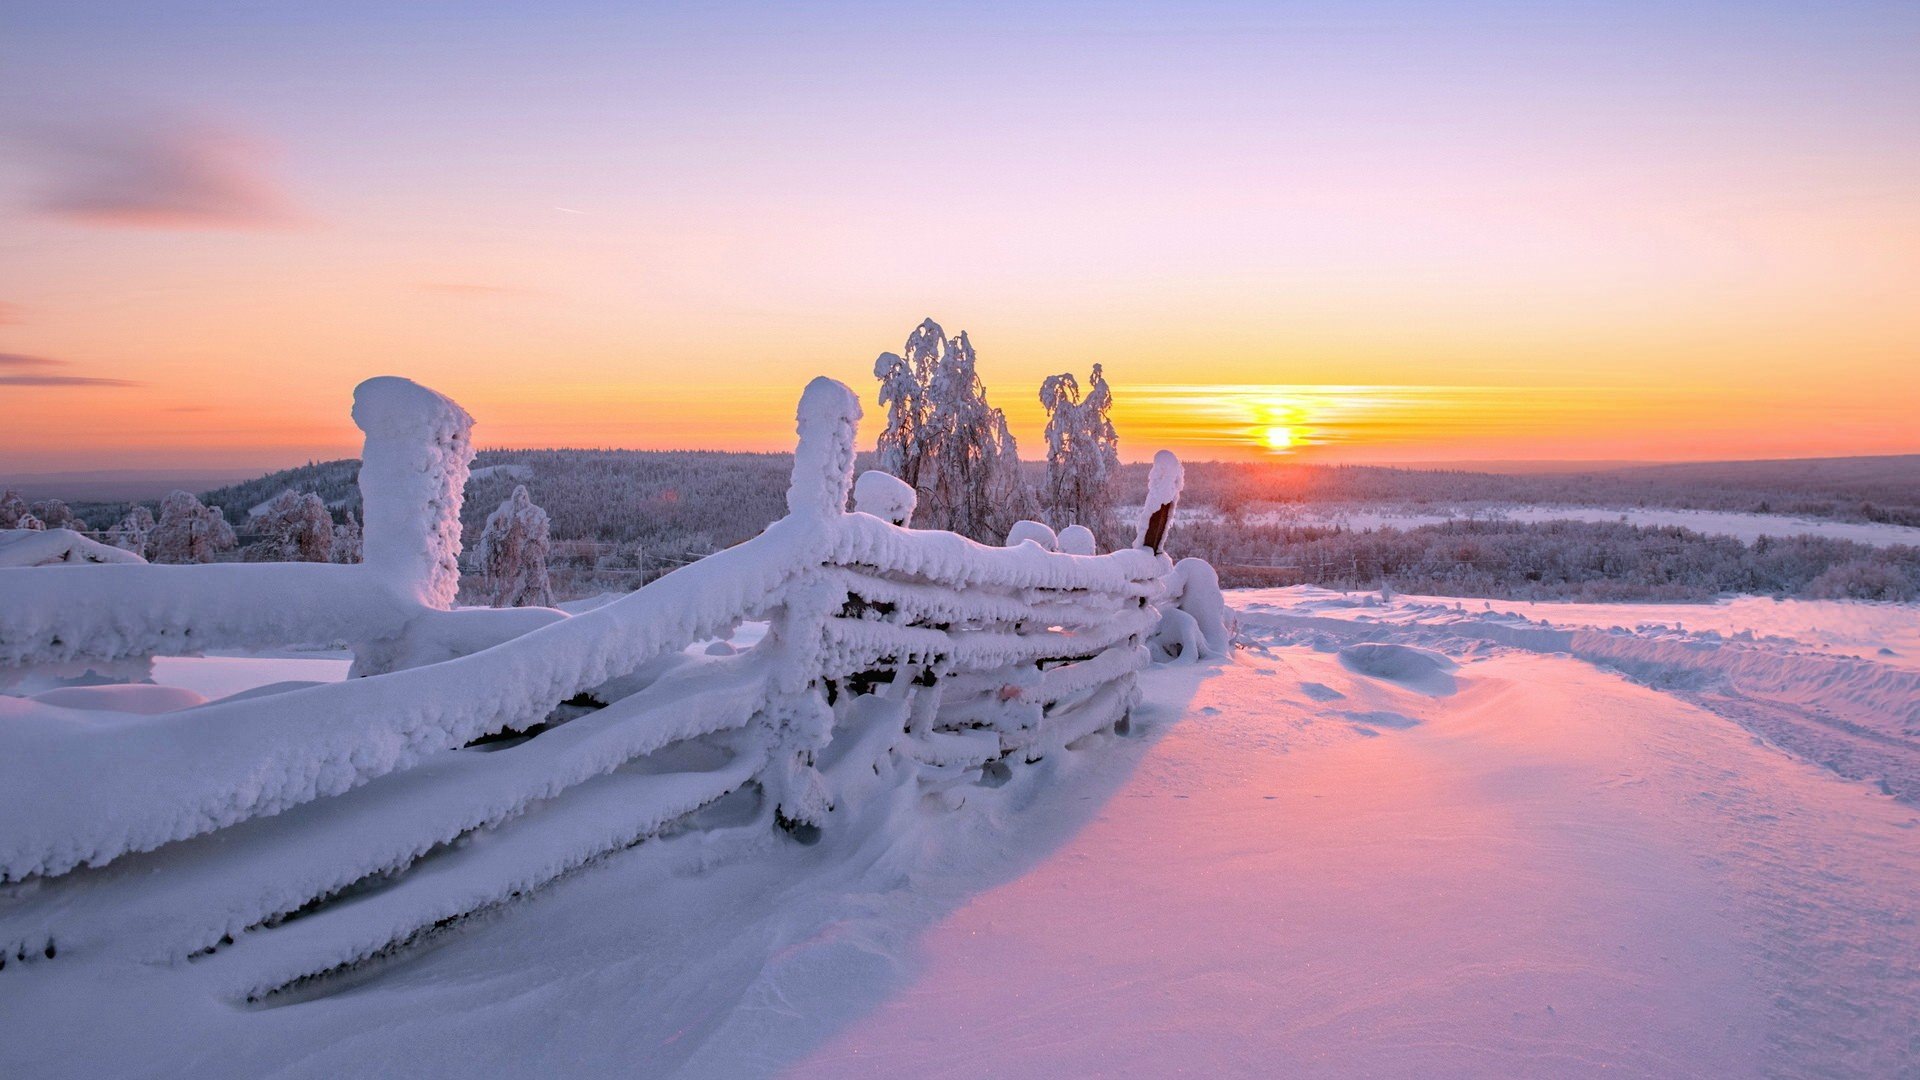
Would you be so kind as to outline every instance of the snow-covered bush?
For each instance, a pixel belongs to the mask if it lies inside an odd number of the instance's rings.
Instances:
[[[1097,540],[1093,532],[1085,526],[1077,524],[1062,529],[1058,534],[1056,547],[1059,552],[1067,554],[1090,556],[1097,553]]]
[[[77,531],[85,531],[87,527],[86,523],[78,518],[65,501],[55,498],[35,501],[32,505],[33,516],[39,520],[45,529],[71,529]]]
[[[1920,591],[1916,582],[1888,563],[1863,559],[1855,559],[1832,567],[1810,581],[1802,592],[1805,596],[1818,599],[1850,599],[1884,601],[1912,601]]]
[[[1048,476],[1044,499],[1045,509],[1055,525],[1081,524],[1101,535],[1109,529],[1112,506],[1111,479],[1118,469],[1117,435],[1110,417],[1112,398],[1100,364],[1094,364],[1085,396],[1071,372],[1050,376],[1043,382],[1039,396],[1048,418],[1046,426]]]
[[[206,563],[214,561],[217,555],[234,549],[237,543],[235,533],[218,509],[205,506],[191,493],[176,490],[162,501],[160,518],[149,537],[153,561],[160,563]]]
[[[136,504],[128,510],[108,532],[108,540],[114,546],[145,557],[149,554],[150,538],[156,524],[153,514],[146,506]]]
[[[985,387],[977,372],[975,352],[965,331],[949,340],[940,325],[927,318],[908,338],[903,354],[884,353],[875,362],[875,375],[881,382],[880,403],[888,407],[888,422],[876,445],[880,468],[905,480],[917,490],[920,527],[946,529],[983,542],[995,542],[1012,522],[1029,515],[1034,500],[1021,474],[1015,442],[1002,411],[987,403]]]
[[[1051,551],[1058,549],[1058,537],[1052,528],[1041,522],[1023,519],[1017,522],[1009,529],[1005,543],[1006,547],[1016,547],[1023,543],[1030,541],[1036,543],[1046,550]]]
[[[33,514],[26,500],[17,491],[9,490],[0,495],[0,529],[40,529],[45,527],[38,517]]]
[[[878,470],[867,470],[858,477],[854,486],[854,504],[857,511],[867,513],[897,525],[907,525],[913,515],[917,497],[912,486],[900,478]]]
[[[348,510],[342,522],[333,526],[329,554],[329,561],[340,564],[359,563],[362,559],[363,535],[362,527],[353,512]]]
[[[288,490],[271,499],[253,521],[262,538],[250,546],[244,556],[250,561],[326,562],[331,560],[333,544],[333,524],[330,513],[318,495]]]
[[[521,485],[488,519],[475,553],[489,586],[493,607],[551,606],[552,598],[547,564],[551,553],[550,525],[547,513],[531,501],[525,486]]]

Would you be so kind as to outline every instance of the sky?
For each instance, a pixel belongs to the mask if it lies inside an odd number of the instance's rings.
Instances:
[[[70,469],[266,468],[355,453],[350,389],[369,375],[402,374],[449,394],[475,414],[482,446],[791,448],[793,404],[808,378],[827,373],[860,390],[877,433],[872,362],[927,316],[970,334],[991,399],[1006,409],[1027,456],[1040,456],[1040,380],[1101,362],[1113,386],[1123,455],[1322,461],[1753,458],[1920,452],[1920,4],[1909,3],[1355,3],[1191,4],[89,3],[0,2],[0,475]]]

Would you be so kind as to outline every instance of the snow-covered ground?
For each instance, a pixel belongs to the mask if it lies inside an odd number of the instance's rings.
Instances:
[[[1457,520],[1500,520],[1530,523],[1563,520],[1624,523],[1644,527],[1681,527],[1705,535],[1730,536],[1749,543],[1763,536],[1777,538],[1807,535],[1850,541],[1877,547],[1900,545],[1920,546],[1920,528],[1882,523],[1852,522],[1774,514],[1647,507],[1543,506],[1467,504],[1437,509],[1332,508],[1314,505],[1247,514],[1247,522],[1293,526],[1340,526],[1353,529],[1399,528],[1408,529]]]
[[[1747,601],[1708,606],[1522,605],[1287,589],[1232,593],[1246,646],[1223,664],[1151,669],[1131,737],[1096,735],[994,786],[924,797],[908,787],[860,804],[808,848],[776,836],[742,806],[717,805],[691,830],[616,855],[389,961],[253,1007],[215,993],[244,947],[171,968],[64,957],[0,969],[0,1074],[27,1076],[333,1077],[338,1075],[751,1077],[1576,1076],[1902,1076],[1920,1059],[1920,774],[1919,606]]]

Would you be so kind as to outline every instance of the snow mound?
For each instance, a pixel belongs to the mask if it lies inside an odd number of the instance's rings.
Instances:
[[[1340,648],[1337,654],[1342,664],[1355,673],[1412,686],[1426,688],[1440,683],[1451,684],[1451,673],[1457,666],[1443,654],[1426,649],[1389,642],[1364,642]]]
[[[0,567],[22,567],[121,563],[126,564],[140,564],[146,561],[135,553],[99,543],[72,530],[63,528],[46,530],[30,529],[0,529]]]

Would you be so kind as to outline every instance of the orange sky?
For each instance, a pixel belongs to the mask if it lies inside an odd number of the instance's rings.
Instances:
[[[926,315],[972,335],[993,400],[1007,409],[1029,457],[1040,454],[1037,388],[1045,374],[1105,363],[1127,458],[1169,446],[1188,456],[1366,461],[1772,457],[1920,452],[1920,123],[1912,14],[1868,4],[1558,7],[1480,3],[1466,22],[1387,2],[1363,19],[1255,5],[1138,6],[1121,15],[1027,6],[970,17],[903,4],[883,27],[833,8],[742,19],[582,3],[461,20],[352,4],[308,23],[148,5],[26,12],[0,50],[0,455],[0,474],[100,468],[269,467],[355,451],[346,403],[359,378],[401,373],[449,393],[476,414],[483,445],[788,448],[793,398],[812,374],[835,375],[872,399],[871,363]],[[901,72],[895,41],[939,41],[960,67],[951,78]]]

